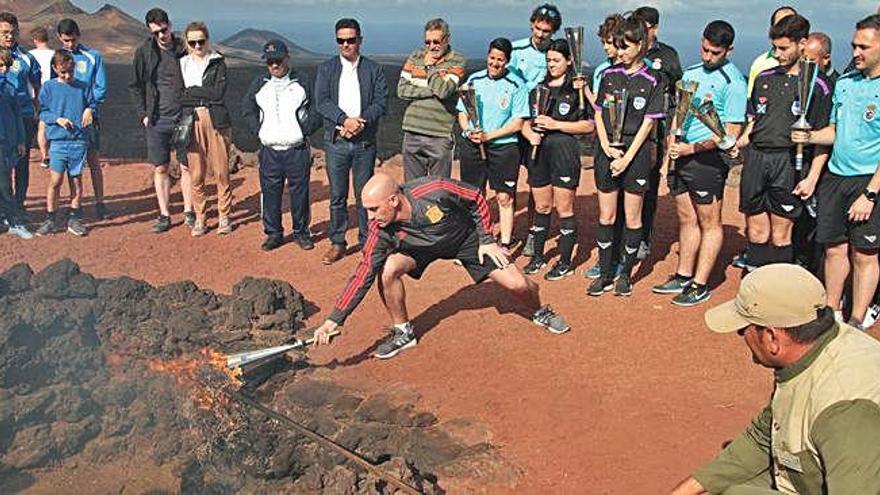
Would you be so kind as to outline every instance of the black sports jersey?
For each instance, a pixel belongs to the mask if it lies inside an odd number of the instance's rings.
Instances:
[[[670,108],[674,103],[675,83],[682,78],[683,73],[679,57],[677,51],[672,47],[659,41],[655,41],[654,45],[649,48],[645,56],[645,60],[649,67],[657,71],[661,74],[664,91],[668,96],[666,104]]]
[[[594,119],[594,111],[591,105],[586,101],[582,111],[579,107],[579,92],[574,87],[570,78],[566,78],[565,82],[559,86],[548,86],[550,93],[549,111],[547,115],[557,121],[574,122],[585,120],[589,121]],[[549,141],[554,142],[561,137],[568,137],[572,139],[576,139],[574,135],[557,130],[544,131],[543,145]],[[536,97],[536,90],[533,89],[530,97],[530,101],[534,102]]]
[[[382,270],[388,256],[396,252],[416,254],[421,257],[430,256],[454,258],[458,254],[460,245],[476,230],[481,245],[495,243],[491,233],[491,225],[488,206],[480,191],[465,183],[451,179],[431,177],[424,177],[405,183],[402,187],[402,192],[412,206],[412,218],[407,222],[396,222],[381,228],[376,220],[371,222],[369,233],[363,248],[363,258],[355,273],[339,296],[335,306],[328,319],[341,325],[362,300],[371,286],[376,276]]]
[[[608,69],[604,72],[596,98],[596,105],[602,109],[601,113],[607,134],[611,136],[611,125],[607,109],[610,105],[608,101],[615,90],[626,89],[628,94],[623,129],[623,136],[634,136],[637,132],[645,118],[656,119],[661,119],[665,117],[664,94],[659,74],[654,70],[644,66],[632,74],[627,74],[623,65],[618,64]]]
[[[798,119],[797,76],[786,74],[787,68],[777,67],[760,74],[756,79],[752,93],[748,101],[747,113],[755,122],[749,137],[751,144],[759,149],[787,149],[792,147],[791,137],[791,127]],[[819,129],[828,125],[832,103],[832,87],[825,74],[819,73],[816,79],[811,102],[808,111],[807,120],[814,129]]]

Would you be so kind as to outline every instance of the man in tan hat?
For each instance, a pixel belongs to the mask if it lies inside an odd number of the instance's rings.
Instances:
[[[791,264],[771,264],[757,269],[743,279],[735,299],[707,311],[705,319],[711,330],[720,333],[736,332],[743,337],[757,364],[774,369],[775,385],[770,403],[750,425],[721,452],[673,490],[674,495],[707,493],[740,494],[798,493],[860,494],[877,493],[880,485],[880,343],[863,332],[835,320],[833,312],[826,304],[825,291],[819,280],[802,267]]]

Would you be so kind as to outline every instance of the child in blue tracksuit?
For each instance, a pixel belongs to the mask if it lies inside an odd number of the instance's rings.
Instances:
[[[15,85],[7,79],[7,72],[14,62],[13,54],[7,49],[0,49],[0,219],[5,227],[22,237],[30,238],[30,234],[24,226],[24,215],[20,210],[14,197],[12,181],[12,171],[20,158],[25,153],[25,133]]]
[[[71,185],[70,215],[67,221],[67,229],[69,233],[79,236],[86,235],[87,229],[81,224],[82,173],[86,161],[90,136],[96,106],[91,87],[75,79],[73,58],[69,52],[60,50],[53,56],[52,65],[57,77],[47,82],[42,88],[40,94],[40,120],[44,123],[46,130],[46,137],[49,142],[51,176],[47,194],[47,218],[37,231],[37,235],[47,235],[58,231],[61,226],[57,214],[57,197],[66,174],[69,178]]]

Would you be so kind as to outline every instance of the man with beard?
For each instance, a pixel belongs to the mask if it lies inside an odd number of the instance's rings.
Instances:
[[[844,75],[838,81],[835,89],[829,126],[812,132],[792,132],[792,142],[834,147],[826,171],[822,177],[816,193],[818,202],[817,241],[826,245],[825,282],[828,293],[828,305],[839,312],[845,283],[850,271],[850,258],[853,263],[853,299],[850,323],[863,324],[867,308],[875,293],[878,281],[878,252],[880,248],[880,211],[875,205],[880,187],[880,120],[876,117],[880,104],[880,15],[872,15],[858,22],[852,43],[854,61],[858,70]]]
[[[660,294],[676,294],[672,303],[681,306],[693,306],[709,299],[708,280],[723,242],[723,230],[721,218],[725,182],[729,168],[727,159],[717,147],[718,138],[689,112],[685,122],[674,122],[673,126],[686,130],[682,143],[669,142],[669,157],[677,160],[674,170],[669,173],[669,190],[675,198],[679,223],[679,259],[676,273],[665,283],[654,287],[653,292]],[[746,100],[746,81],[741,72],[728,58],[734,47],[735,31],[729,23],[717,19],[706,26],[701,42],[701,63],[688,68],[681,79],[686,82],[694,81],[699,84],[694,100],[696,106],[709,99],[713,102],[729,135],[737,136],[745,120]]]
[[[803,268],[789,264],[774,264],[758,268],[743,279],[735,299],[707,311],[704,318],[711,331],[723,334],[736,332],[742,338],[756,364],[774,370],[774,389],[769,403],[750,425],[709,462],[698,469],[672,491],[672,495],[725,494],[865,494],[877,492],[880,466],[880,345],[874,338],[835,320],[833,312],[826,304],[826,294],[821,282]]]
[[[545,53],[554,33],[558,31],[562,22],[561,15],[557,7],[551,4],[542,4],[533,11],[530,17],[531,36],[512,42],[512,51],[508,68],[526,82],[525,87],[527,94],[545,78],[547,65]],[[526,139],[519,137],[519,164],[527,167],[531,146]],[[522,251],[523,256],[532,256],[534,247],[534,236],[529,232]],[[530,192],[528,207],[528,225],[532,224],[534,212],[534,202]]]
[[[645,55],[647,65],[662,74],[662,84],[665,97],[664,111],[670,115],[674,106],[675,96],[675,85],[682,77],[682,72],[680,60],[676,50],[670,46],[658,40],[658,34],[660,17],[659,12],[656,8],[644,6],[635,10],[632,15],[643,22],[646,26],[648,37],[648,50]],[[650,251],[650,242],[657,205],[662,161],[665,153],[666,119],[657,120],[655,131],[655,165],[651,170],[650,185],[646,192],[642,212],[643,237],[637,257],[640,260],[646,259]]]

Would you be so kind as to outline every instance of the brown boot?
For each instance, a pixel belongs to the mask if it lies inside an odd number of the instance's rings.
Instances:
[[[345,255],[345,247],[340,245],[333,244],[325,253],[322,259],[322,263],[326,265],[330,265],[342,259]]]

